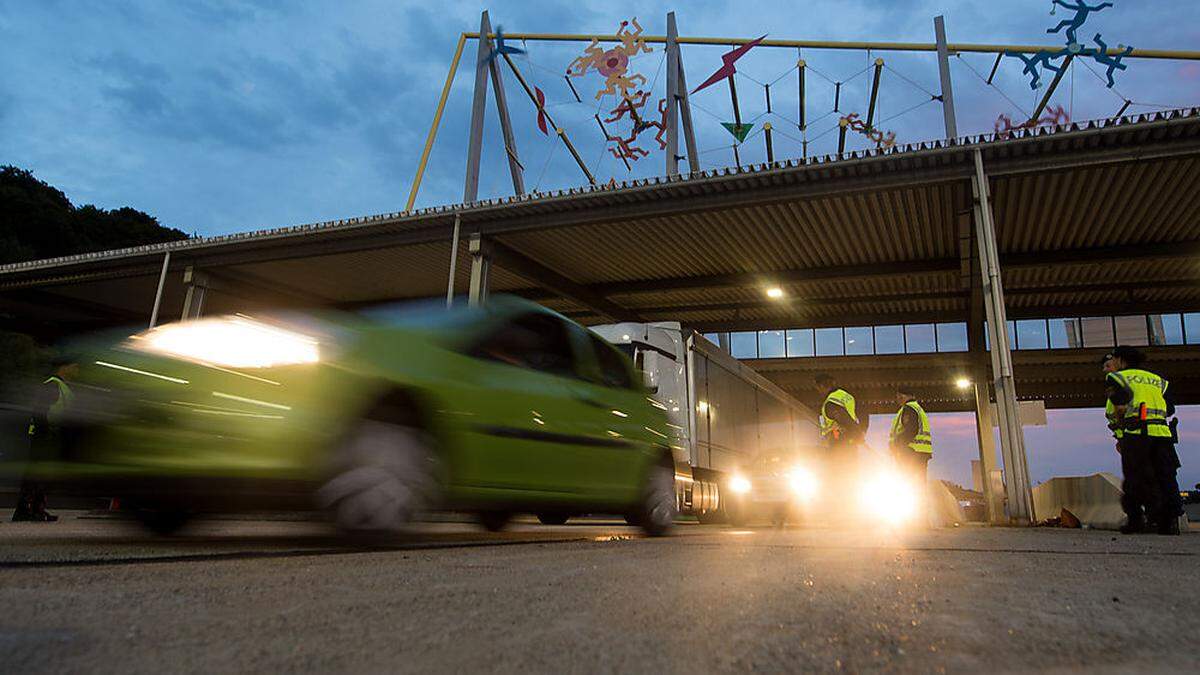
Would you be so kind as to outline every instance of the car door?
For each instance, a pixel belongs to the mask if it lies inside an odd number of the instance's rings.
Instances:
[[[574,452],[578,446],[578,420],[590,412],[567,386],[578,377],[575,349],[564,321],[546,313],[528,312],[512,317],[487,330],[467,348],[472,374],[459,384],[455,406],[470,418],[468,433],[456,466],[456,482],[463,487],[484,490],[528,490],[546,493],[575,493],[581,487]]]
[[[579,419],[578,433],[585,439],[586,447],[579,449],[580,459],[590,479],[588,488],[596,493],[611,496],[625,492],[638,484],[643,466],[640,451],[646,438],[646,409],[649,404],[626,357],[613,346],[590,331],[576,327],[575,340],[579,353],[583,378],[568,385],[575,397],[588,408],[586,416]]]

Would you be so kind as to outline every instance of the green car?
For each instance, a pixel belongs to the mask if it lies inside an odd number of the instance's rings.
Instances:
[[[474,511],[489,529],[499,529],[516,512],[536,513],[546,523],[563,522],[574,513],[618,513],[654,536],[668,532],[676,513],[675,476],[663,407],[651,399],[628,358],[592,332],[534,303],[496,296],[484,308],[447,310],[429,305],[380,307],[353,314],[230,315],[165,325],[86,353],[55,451],[28,467],[30,477],[71,490],[117,498],[159,532],[175,529],[192,513],[235,509],[316,507],[327,510],[339,527],[353,531],[395,531],[428,510]]]

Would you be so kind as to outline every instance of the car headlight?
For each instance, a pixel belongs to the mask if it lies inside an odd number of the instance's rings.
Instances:
[[[894,525],[910,521],[917,515],[920,496],[916,487],[913,483],[895,472],[882,472],[871,477],[862,484],[860,496],[861,504],[865,512]]]
[[[744,494],[748,492],[753,488],[749,480],[743,476],[739,475],[734,475],[729,482],[730,489],[735,493],[740,494]]]
[[[294,331],[270,325],[242,316],[233,315],[182,322],[157,327],[131,337],[127,346],[141,351],[187,359],[224,367],[239,368],[264,368],[276,366],[315,363],[321,360],[318,339]]]
[[[806,501],[815,498],[819,491],[819,484],[816,475],[811,471],[804,467],[795,467],[787,474],[788,484],[793,493],[799,498]]]

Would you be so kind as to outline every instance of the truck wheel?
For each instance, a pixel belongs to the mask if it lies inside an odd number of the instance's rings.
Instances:
[[[627,516],[627,521],[639,525],[648,536],[662,536],[668,534],[672,528],[677,511],[675,488],[675,475],[673,466],[664,464],[651,467],[648,473],[641,497],[641,501],[633,515],[633,522]]]
[[[333,458],[332,478],[317,491],[318,504],[331,512],[338,527],[347,532],[379,533],[400,531],[434,503],[437,491],[436,457],[423,433],[417,429],[387,422],[367,419],[359,422]]]
[[[540,513],[536,515],[539,522],[545,525],[563,525],[568,521],[569,517],[567,514],[555,513]]]
[[[481,525],[487,530],[491,532],[498,532],[503,530],[511,520],[512,514],[506,511],[484,511],[478,513],[478,518]]]
[[[745,525],[747,521],[746,506],[740,499],[731,499],[723,503],[722,510],[724,513],[724,521],[730,525],[736,527],[741,527]]]

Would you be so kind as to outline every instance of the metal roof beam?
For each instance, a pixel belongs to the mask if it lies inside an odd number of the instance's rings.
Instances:
[[[623,307],[594,292],[527,256],[493,239],[488,239],[494,263],[527,280],[588,308],[598,315],[616,321],[643,321],[642,317],[635,311]]]

